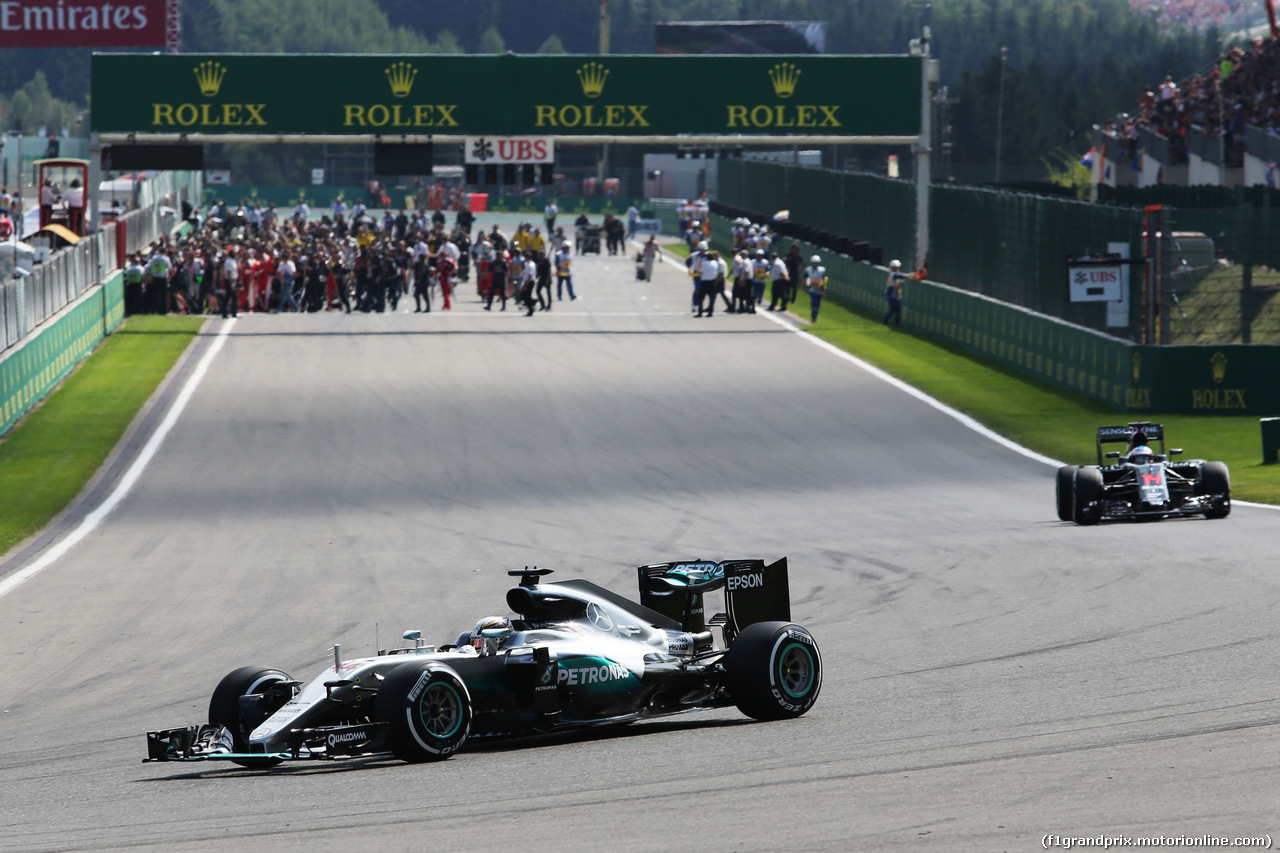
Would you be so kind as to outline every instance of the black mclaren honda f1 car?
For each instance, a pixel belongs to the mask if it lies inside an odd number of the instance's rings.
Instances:
[[[1058,469],[1056,487],[1057,511],[1060,520],[1092,525],[1104,520],[1152,520],[1181,515],[1201,515],[1210,519],[1225,518],[1231,511],[1229,471],[1225,463],[1196,459],[1171,461],[1171,457],[1182,454],[1183,450],[1175,448],[1165,451],[1163,425],[1147,422],[1133,422],[1123,426],[1101,427],[1097,434],[1097,466],[1064,466]],[[1107,444],[1125,444],[1125,451],[1104,451]],[[1114,464],[1106,464],[1104,459],[1115,459]]]
[[[482,618],[473,629],[438,647],[424,645],[419,630],[403,633],[414,645],[347,661],[334,646],[334,663],[305,685],[275,667],[247,666],[229,673],[213,691],[207,724],[147,732],[147,761],[225,760],[247,767],[267,767],[291,760],[386,755],[412,762],[446,759],[471,739],[521,736],[731,706],[758,720],[800,717],[814,705],[821,687],[822,659],[812,634],[791,622],[786,558],[766,566],[763,560],[667,562],[639,567],[640,604],[581,579],[542,583],[549,569],[514,571],[520,582],[507,592],[506,603],[515,616]],[[704,620],[704,595],[723,590],[725,611]],[[716,643],[713,628],[719,628],[723,643]]]

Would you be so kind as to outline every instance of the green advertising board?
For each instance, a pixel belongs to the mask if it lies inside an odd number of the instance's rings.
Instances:
[[[920,133],[923,58],[907,56],[686,56],[560,55],[556,56],[131,54],[109,53],[92,55],[92,130],[101,134],[141,134],[421,136],[527,135],[641,138],[685,135],[814,136],[837,138],[917,137]]]

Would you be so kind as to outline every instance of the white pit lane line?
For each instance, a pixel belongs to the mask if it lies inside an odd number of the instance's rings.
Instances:
[[[814,345],[861,369],[950,417],[969,429],[1023,456],[1056,468],[1066,464],[1020,445],[986,427],[971,417],[947,405],[905,382],[817,337],[768,311],[756,314],[794,333]],[[1242,501],[1232,499],[1234,505],[1280,511],[1280,506]],[[664,251],[662,259],[684,272],[686,267]]]
[[[111,493],[102,503],[85,517],[78,526],[29,565],[0,581],[0,598],[52,565],[100,525],[105,517],[122,501],[155,454],[177,421],[212,362],[224,344],[228,333],[238,320],[230,319],[223,322],[215,339],[194,369],[163,419]]]

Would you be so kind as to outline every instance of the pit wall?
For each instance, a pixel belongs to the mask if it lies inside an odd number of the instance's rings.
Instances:
[[[90,290],[10,351],[0,361],[0,437],[62,380],[82,358],[89,354],[100,341],[120,324],[124,318],[123,275],[118,271],[100,285]]]
[[[1168,347],[1137,345],[990,298],[932,281],[908,279],[903,287],[902,327],[1128,414],[1226,414],[1275,415],[1280,413],[1280,345],[1239,345]],[[788,252],[790,242],[799,242],[804,258],[819,254],[829,273],[828,295],[846,305],[880,316],[886,309],[887,270],[797,241],[781,238],[777,247]],[[712,215],[712,240],[719,246],[731,245],[730,220]]]

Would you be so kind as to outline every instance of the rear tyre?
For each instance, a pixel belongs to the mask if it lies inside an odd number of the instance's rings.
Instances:
[[[464,744],[469,734],[473,713],[472,702],[465,684],[454,670],[440,663],[406,663],[391,672],[380,687],[376,699],[375,714],[377,721],[389,724],[389,748],[396,757],[407,762],[437,761],[448,758]]]
[[[1057,471],[1056,490],[1056,497],[1058,518],[1063,521],[1071,521],[1073,517],[1073,492],[1074,476],[1079,466],[1061,466]]]
[[[283,706],[294,694],[293,679],[281,670],[257,666],[246,666],[233,671],[223,678],[212,695],[209,707],[209,724],[226,727],[231,732],[235,752],[249,752],[249,737],[253,730]],[[269,767],[279,763],[279,758],[232,759],[234,763],[247,767]]]
[[[777,621],[752,624],[736,637],[724,658],[728,689],[733,700],[741,712],[758,720],[774,720],[798,717],[808,711],[815,702],[821,688],[822,662],[816,641],[806,629],[791,623]]]
[[[1080,525],[1096,525],[1101,519],[1101,509],[1096,505],[1103,495],[1103,480],[1101,472],[1094,468],[1083,467],[1076,470],[1073,485],[1073,520]]]
[[[1225,518],[1231,510],[1229,470],[1223,462],[1206,462],[1200,468],[1200,478],[1197,484],[1196,495],[1207,496],[1222,496],[1216,505],[1203,513],[1207,519],[1216,519]]]

